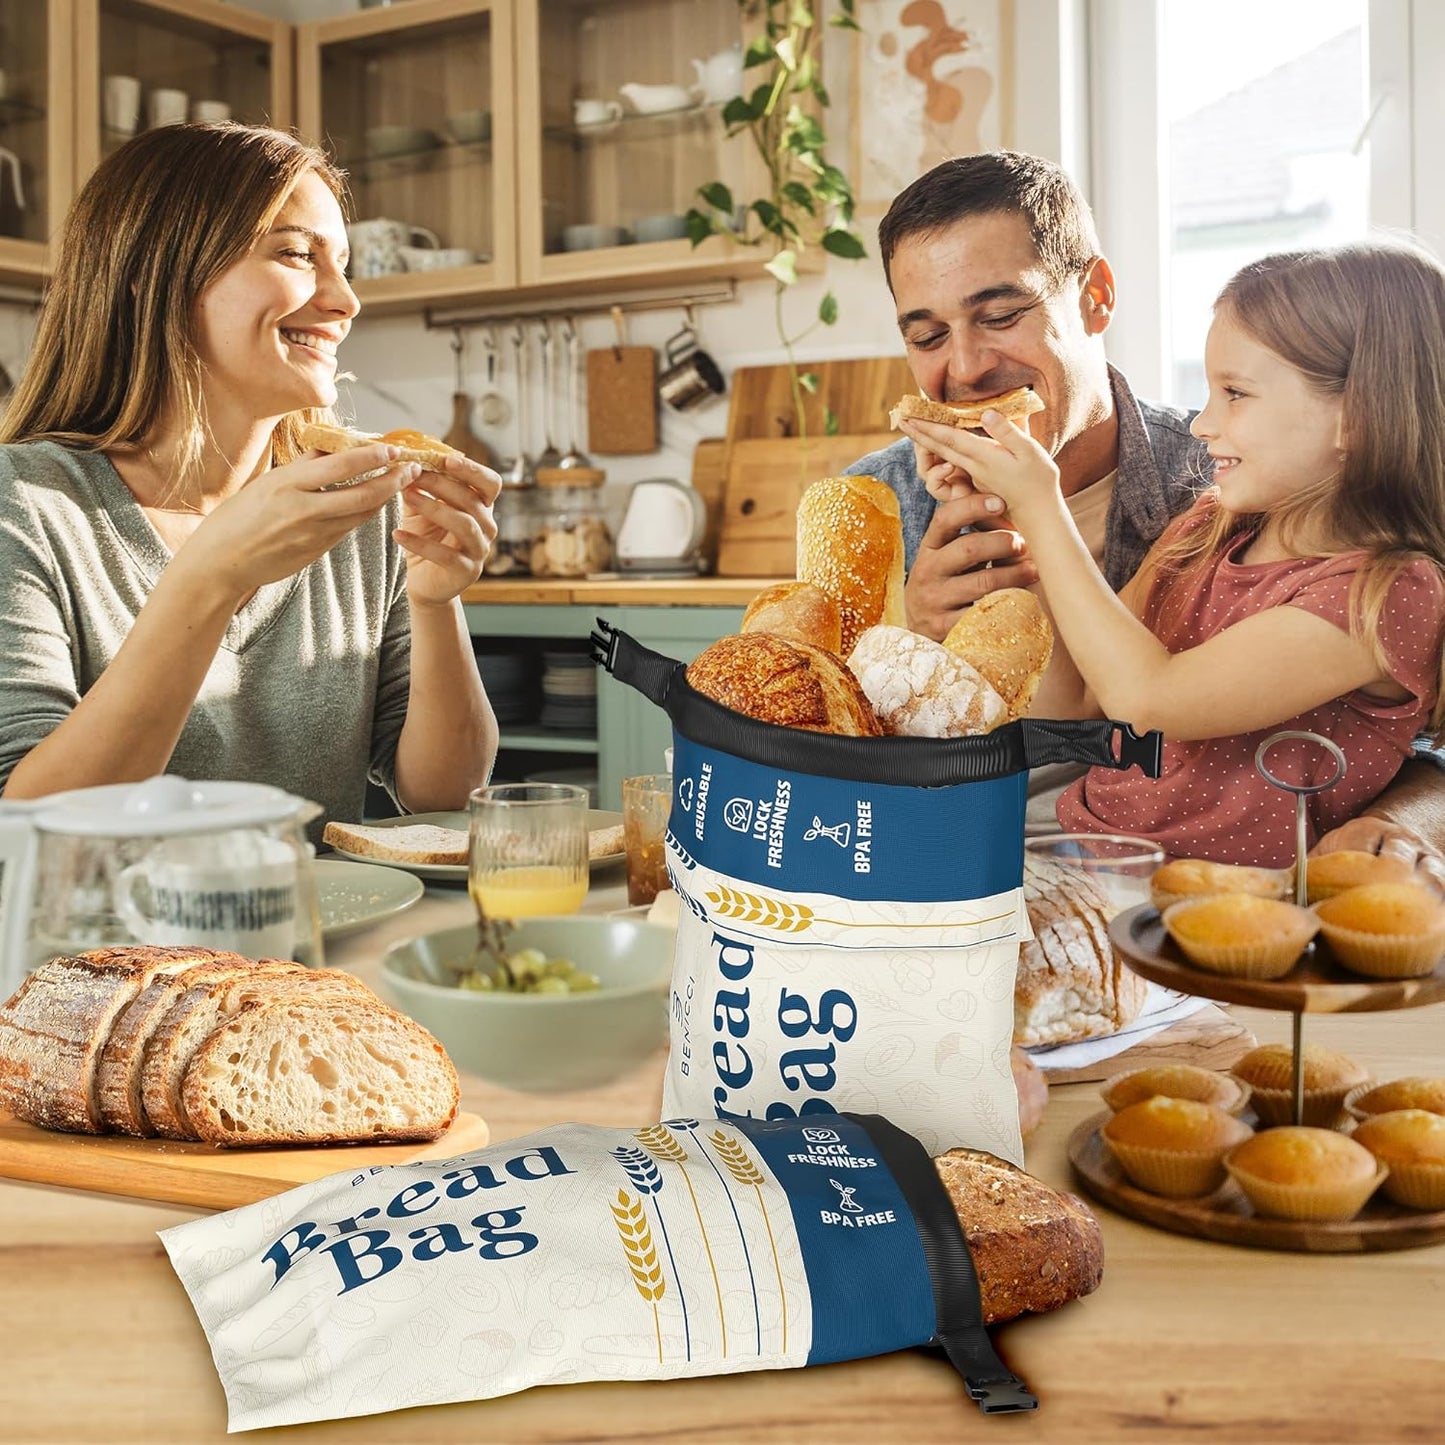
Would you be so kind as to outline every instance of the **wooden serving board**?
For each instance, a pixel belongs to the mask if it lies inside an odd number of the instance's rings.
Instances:
[[[37,1128],[0,1111],[0,1177],[216,1209],[229,1209],[253,1202],[336,1172],[446,1158],[486,1146],[489,1126],[475,1114],[460,1112],[447,1132],[433,1143],[351,1144],[309,1148],[220,1149],[204,1144],[113,1135],[66,1134]]]
[[[1102,1081],[1122,1072],[1163,1063],[1181,1063],[1214,1070],[1227,1070],[1257,1043],[1255,1035],[1218,1006],[1210,1005],[1114,1055],[1074,1069],[1048,1069],[1035,1057],[1049,1085]]]
[[[1173,1233],[1249,1247],[1309,1253],[1364,1253],[1420,1247],[1445,1240],[1445,1211],[1415,1211],[1399,1206],[1377,1193],[1354,1219],[1342,1222],[1277,1220],[1258,1215],[1232,1179],[1211,1195],[1193,1199],[1170,1199],[1134,1187],[1112,1157],[1099,1132],[1111,1115],[1105,1110],[1078,1126],[1069,1139],[1068,1158],[1086,1193],[1119,1212]]]

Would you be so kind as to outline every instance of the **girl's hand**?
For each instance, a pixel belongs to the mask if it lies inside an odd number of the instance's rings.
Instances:
[[[498,533],[492,508],[501,487],[499,475],[459,454],[446,458],[444,471],[428,471],[403,493],[403,524],[393,535],[406,553],[408,595],[412,603],[431,607],[448,604],[478,579]]]
[[[923,476],[930,493],[942,501],[959,494],[959,485],[1002,497],[1010,514],[1023,525],[1030,510],[1043,500],[1058,497],[1059,470],[1051,457],[1026,430],[1009,422],[1000,411],[984,412],[982,422],[988,435],[915,418],[902,418],[900,428],[913,439],[920,456],[931,456],[935,462]],[[944,465],[952,468],[952,476],[942,471]]]

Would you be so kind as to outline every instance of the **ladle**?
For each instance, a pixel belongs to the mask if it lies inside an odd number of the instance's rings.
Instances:
[[[479,400],[478,412],[483,423],[490,427],[502,426],[509,418],[510,410],[506,398],[497,391],[496,386],[498,367],[498,341],[495,327],[489,326],[484,330],[483,348],[485,356],[486,378],[486,390]]]
[[[545,318],[540,322],[543,375],[542,416],[544,438],[544,451],[537,457],[535,465],[537,469],[556,469],[561,461],[561,454],[553,441],[552,424],[553,398],[553,362],[552,357],[554,340],[549,322]]]
[[[572,317],[568,316],[563,319],[561,330],[567,353],[565,370],[568,404],[568,429],[569,449],[558,462],[559,468],[566,469],[592,466],[591,460],[578,447],[578,420],[577,397],[581,381],[580,370],[580,348],[579,337]]]
[[[526,429],[525,332],[519,321],[513,328],[511,337],[516,377],[517,399],[516,415],[517,453],[501,474],[504,486],[524,487],[534,484],[533,465],[525,453]]]

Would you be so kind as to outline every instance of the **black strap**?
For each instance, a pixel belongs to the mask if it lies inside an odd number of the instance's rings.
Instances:
[[[936,1324],[934,1341],[963,1379],[967,1392],[984,1413],[1012,1413],[1036,1409],[1039,1403],[1023,1381],[1000,1360],[982,1323],[982,1305],[978,1279],[964,1232],[931,1158],[919,1141],[882,1116],[845,1114],[865,1129],[910,1206],[922,1244],[934,1295]]]

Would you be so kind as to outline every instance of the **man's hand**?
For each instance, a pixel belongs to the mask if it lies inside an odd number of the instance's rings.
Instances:
[[[1010,528],[1000,501],[969,489],[966,493],[939,503],[921,542],[904,590],[908,627],[940,642],[965,608],[995,589],[1029,586],[1037,580],[1037,569],[1025,552],[1022,537]],[[960,535],[960,528],[974,528]]]
[[[1350,820],[1321,838],[1312,851],[1312,856],[1346,849],[1402,858],[1412,866],[1419,880],[1445,891],[1445,858],[1409,828],[1385,818],[1366,814]]]

